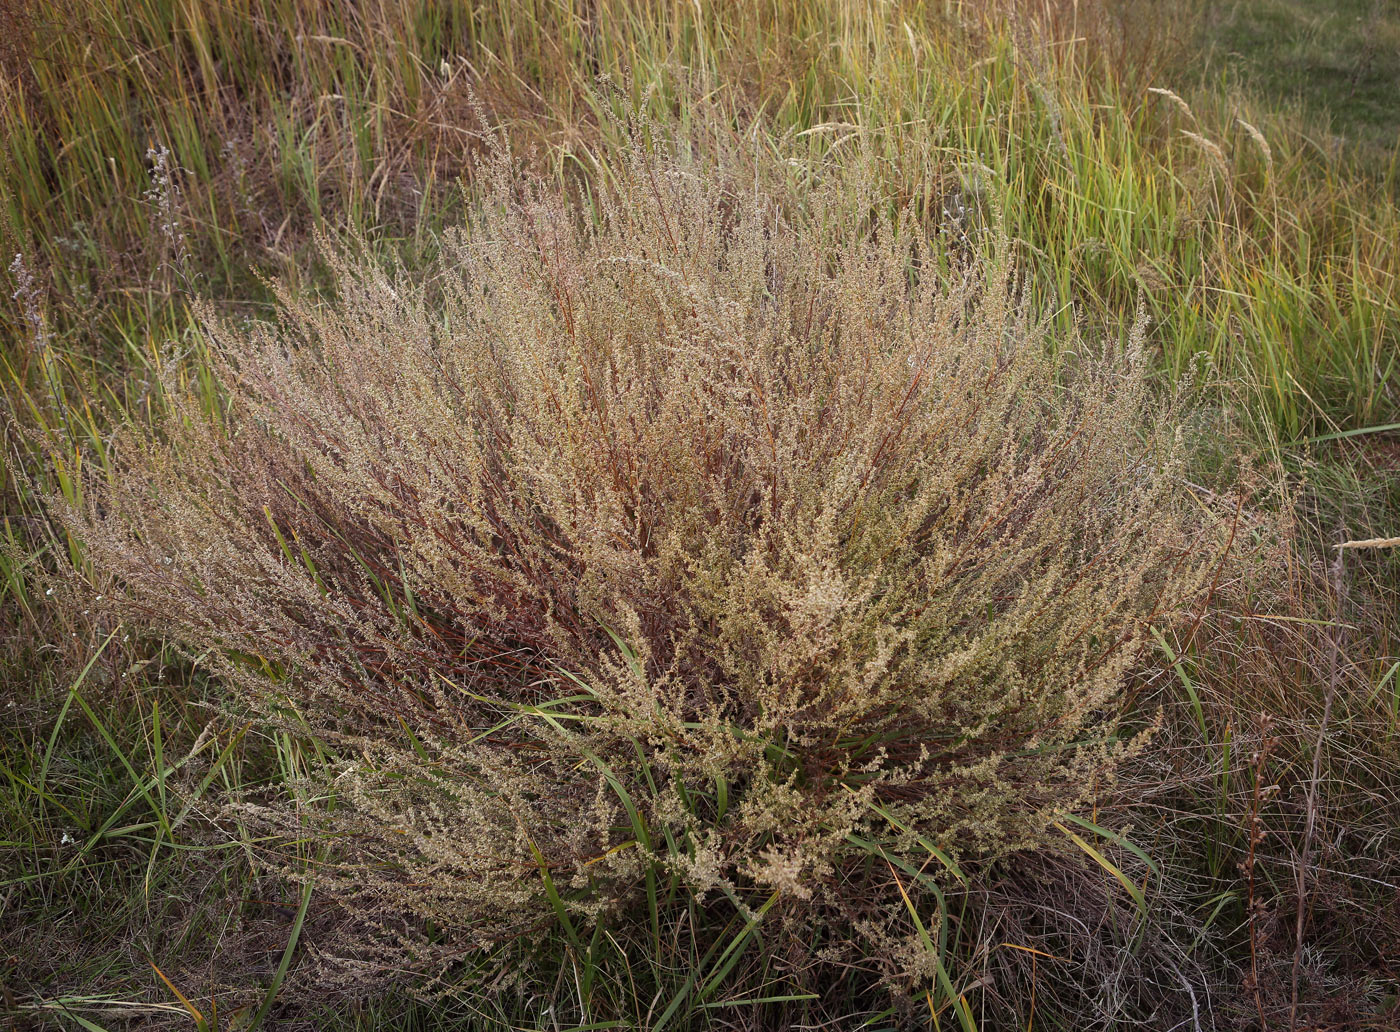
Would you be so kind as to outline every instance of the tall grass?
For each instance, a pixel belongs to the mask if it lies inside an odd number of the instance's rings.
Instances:
[[[950,979],[919,1005],[939,1023],[1115,1025],[1169,1002],[1208,1027],[1380,1021],[1397,972],[1374,945],[1395,934],[1397,791],[1397,549],[1352,550],[1333,574],[1339,539],[1394,537],[1400,498],[1395,456],[1397,315],[1394,184],[1301,125],[1200,74],[1191,64],[1196,8],[1183,2],[1174,21],[1126,2],[828,4],[798,0],[641,4],[616,0],[525,4],[90,2],[0,4],[0,275],[15,303],[0,308],[7,409],[0,602],[6,826],[0,931],[7,1009],[81,1027],[198,1014],[211,1027],[275,1018],[284,1004],[356,1027],[399,1016],[393,996],[359,1009],[297,980],[329,935],[322,900],[249,868],[256,831],[220,816],[228,802],[286,798],[327,765],[335,749],[298,722],[271,727],[211,711],[204,666],[94,618],[96,587],[69,595],[49,574],[92,567],[57,511],[91,504],[85,490],[114,435],[166,417],[171,398],[194,398],[191,420],[222,412],[212,359],[189,305],[196,294],[230,318],[271,313],[270,275],[300,298],[331,284],[315,236],[364,239],[380,258],[425,270],[472,202],[481,104],[584,211],[595,213],[625,139],[615,113],[641,102],[702,154],[725,148],[748,171],[776,152],[828,170],[872,153],[881,206],[906,210],[945,261],[965,257],[988,225],[1004,226],[1053,346],[1086,321],[1091,334],[1126,335],[1145,301],[1154,367],[1196,391],[1219,450],[1192,488],[1208,505],[1239,509],[1235,563],[1216,571],[1213,608],[1197,626],[1164,633],[1127,720],[1164,727],[1082,826],[1066,820],[1059,851],[997,866],[995,879],[943,882],[947,906],[920,910],[918,869],[884,868],[887,917],[927,934]],[[708,917],[687,903],[625,932],[542,938],[537,956],[558,978],[504,988],[492,1005],[430,1008],[437,1021],[554,1028],[560,1002],[593,993],[627,1025],[814,1022],[823,1014],[804,993],[769,985],[757,1004],[725,986],[769,983],[782,956],[743,918],[702,942],[683,935]],[[851,990],[843,1005],[881,1024],[919,1020]],[[315,869],[315,842],[283,857],[289,876]]]
[[[305,268],[312,227],[358,228],[428,248],[475,144],[465,113],[473,89],[502,122],[537,139],[551,168],[587,175],[608,134],[593,81],[602,74],[640,89],[659,82],[655,106],[688,108],[688,95],[712,93],[714,116],[741,126],[760,113],[771,130],[798,134],[815,153],[840,148],[853,125],[885,134],[890,173],[935,221],[999,206],[1043,274],[1042,287],[1058,302],[1116,320],[1140,290],[1151,299],[1168,368],[1179,376],[1202,351],[1227,375],[1260,385],[1250,407],[1289,441],[1307,433],[1396,421],[1397,288],[1392,250],[1397,216],[1338,160],[1319,158],[1307,140],[1233,102],[1189,105],[1147,87],[1170,87],[1160,46],[1113,54],[1101,6],[1046,6],[1007,25],[976,5],[771,3],[699,4],[428,5],[380,3],[352,8],[290,0],[274,5],[144,3],[11,8],[12,33],[27,42],[6,76],[3,128],[8,243],[44,274],[65,342],[104,340],[96,355],[123,368],[148,362],[136,342],[178,286],[148,190],[152,148],[167,147],[179,169],[186,240],[197,256],[201,294],[248,297],[247,263],[288,273]]]

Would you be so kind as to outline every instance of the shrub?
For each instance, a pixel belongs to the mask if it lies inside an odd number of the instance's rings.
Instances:
[[[596,927],[659,936],[663,910],[680,899],[697,920],[756,928],[791,971],[845,959],[902,985],[936,976],[932,931],[912,919],[966,863],[1056,841],[1055,819],[1091,799],[1139,737],[1118,731],[1125,693],[1151,623],[1176,618],[1202,591],[1215,538],[1176,486],[1181,435],[1145,389],[1141,331],[1100,355],[1077,339],[1050,342],[1016,286],[1002,240],[959,262],[907,211],[888,211],[868,173],[794,181],[781,163],[726,168],[642,145],[640,131],[625,161],[606,171],[589,220],[557,190],[521,174],[498,139],[470,222],[447,241],[437,275],[418,281],[364,259],[328,251],[338,294],[326,303],[282,291],[276,322],[245,328],[205,314],[221,402],[179,397],[156,430],[125,429],[68,522],[109,582],[102,605],[207,657],[241,700],[274,724],[317,737],[328,757],[322,807],[275,801],[263,814],[297,835],[309,820],[334,844],[318,883],[358,915],[370,938],[425,965],[503,948],[551,927],[581,950]]]

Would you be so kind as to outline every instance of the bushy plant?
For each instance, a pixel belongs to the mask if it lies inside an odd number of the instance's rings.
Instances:
[[[599,176],[590,218],[556,189],[521,174],[498,138],[471,221],[447,242],[436,275],[419,278],[330,251],[338,294],[325,302],[282,291],[276,322],[245,327],[207,315],[208,350],[221,376],[220,403],[176,396],[163,423],[124,430],[67,523],[109,582],[100,605],[201,655],[264,720],[316,737],[330,755],[320,806],[273,803],[262,814],[294,833],[315,825],[331,845],[316,885],[340,898],[378,942],[424,963],[492,951],[553,926],[580,948],[599,927],[657,935],[668,902],[758,928],[793,971],[843,959],[902,985],[936,976],[934,895],[968,863],[1062,839],[1053,822],[1092,798],[1139,738],[1119,733],[1123,698],[1152,624],[1177,619],[1202,591],[1219,538],[1178,487],[1179,431],[1145,388],[1141,328],[1122,346],[1055,341],[1017,289],[1005,242],[990,237],[953,260],[937,233],[879,198],[870,170],[821,176],[771,161],[729,166],[643,143],[640,130],[626,159]]]

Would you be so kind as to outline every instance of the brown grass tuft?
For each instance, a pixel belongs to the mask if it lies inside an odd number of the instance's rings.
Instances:
[[[1176,619],[1204,592],[1219,538],[1177,487],[1180,435],[1144,387],[1141,325],[1122,349],[1061,340],[1055,360],[995,241],[982,265],[940,266],[912,213],[884,209],[867,172],[822,178],[799,192],[775,162],[730,178],[722,161],[698,161],[643,145],[656,129],[643,125],[596,195],[598,220],[586,223],[553,187],[524,176],[496,138],[480,207],[449,244],[436,275],[422,280],[330,253],[339,295],[328,304],[282,291],[275,323],[242,327],[207,316],[208,343],[226,395],[217,413],[191,398],[154,430],[126,429],[66,523],[111,582],[103,601],[119,618],[161,630],[219,668],[242,702],[286,728],[309,729],[337,753],[320,805],[263,814],[294,836],[310,821],[335,833],[333,861],[317,880],[360,915],[380,945],[426,964],[480,952],[556,924],[582,941],[596,927],[658,926],[658,891],[756,919],[792,969],[851,960],[904,986],[936,976],[898,892],[956,877],[959,864],[1059,840],[1051,821],[1093,797],[1134,743],[1116,732],[1126,677],[1141,660],[1149,624]]]

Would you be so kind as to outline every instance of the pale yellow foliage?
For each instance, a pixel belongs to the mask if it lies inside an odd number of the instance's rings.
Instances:
[[[580,922],[629,913],[651,867],[701,897],[732,896],[747,908],[777,892],[774,913],[795,931],[834,921],[892,964],[910,952],[907,914],[862,839],[941,877],[920,837],[962,861],[1043,844],[1052,819],[1089,798],[1127,747],[1115,732],[1125,686],[1142,656],[1149,623],[1177,619],[1198,597],[1220,538],[1176,486],[1180,448],[1171,413],[1147,400],[1141,328],[1123,348],[1059,340],[1056,361],[995,240],[966,264],[939,262],[922,226],[878,197],[871,174],[799,176],[775,161],[737,173],[642,145],[639,137],[589,222],[554,189],[520,177],[498,140],[483,199],[430,278],[386,273],[372,263],[330,255],[339,291],[332,304],[283,294],[277,322],[250,328],[209,320],[210,346],[223,373],[227,410],[214,420],[190,400],[152,436],[134,430],[114,444],[114,475],[94,483],[69,524],[116,583],[111,606],[210,656],[240,698],[270,718],[309,727],[337,752],[334,812],[263,811],[294,833],[313,818],[335,829],[339,873],[318,882],[380,923],[379,940],[408,950],[427,917],[461,950],[498,943],[554,921],[542,869]]]

